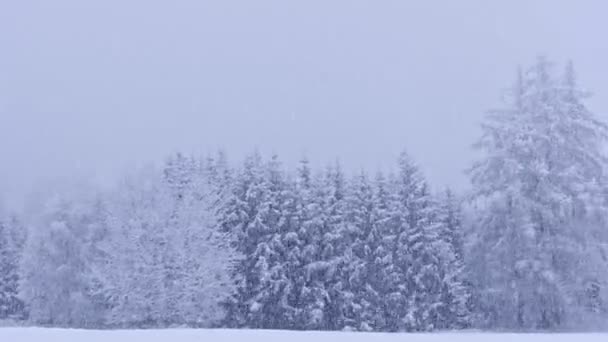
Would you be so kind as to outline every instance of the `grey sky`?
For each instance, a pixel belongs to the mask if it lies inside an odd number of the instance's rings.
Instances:
[[[498,104],[500,90],[510,83],[517,63],[531,63],[539,52],[561,62],[571,57],[576,63],[582,84],[597,94],[590,104],[598,114],[608,113],[608,44],[603,36],[608,30],[606,1],[484,1],[352,1],[246,1],[56,0],[52,1],[0,0],[0,190],[8,203],[13,203],[38,179],[84,175],[107,181],[130,165],[160,158],[170,151],[207,152],[221,146],[236,160],[256,145],[263,153],[276,152],[289,164],[306,154],[320,164],[339,157],[349,170],[364,167],[372,171],[393,162],[400,149],[407,147],[436,186],[450,184],[460,188],[467,183],[462,171],[472,158],[470,146],[478,134],[477,126],[484,110]]]

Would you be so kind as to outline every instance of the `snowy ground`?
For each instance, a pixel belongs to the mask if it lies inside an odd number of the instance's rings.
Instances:
[[[92,331],[61,329],[27,328],[0,328],[0,341],[5,342],[31,341],[58,342],[99,342],[103,341],[118,342],[134,342],[138,341],[153,342],[162,342],[166,341],[175,342],[227,341],[234,342],[302,342],[306,341],[321,342],[336,342],[340,341],[353,342],[389,342],[396,341],[419,342],[496,342],[510,341],[525,342],[529,341],[538,342],[591,342],[608,341],[608,334],[501,334],[477,333],[402,334],[349,333],[339,332],[299,332],[247,330],[200,330],[190,329],[156,330]]]

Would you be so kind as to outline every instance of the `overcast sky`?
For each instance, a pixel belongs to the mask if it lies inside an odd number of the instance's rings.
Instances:
[[[581,84],[596,94],[589,104],[603,118],[608,111],[608,22],[606,1],[506,0],[413,1],[293,0],[262,1],[146,0],[0,0],[0,192],[9,205],[14,205],[31,186],[42,179],[83,175],[107,183],[131,165],[158,160],[171,151],[208,152],[222,146],[236,160],[256,146],[265,154],[276,152],[290,165],[305,154],[320,165],[339,157],[350,171],[365,167],[371,171],[388,166],[405,146],[418,161],[436,188],[445,185],[466,188],[465,170],[473,155],[470,146],[479,133],[478,124],[484,110],[499,104],[500,90],[511,84],[516,66],[533,62],[537,54],[544,54],[560,63],[571,57],[577,66]]]

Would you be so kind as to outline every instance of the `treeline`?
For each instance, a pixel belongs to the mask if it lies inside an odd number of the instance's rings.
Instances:
[[[458,196],[447,190],[433,192],[415,162],[403,151],[391,172],[345,174],[339,163],[315,171],[304,158],[292,171],[284,167],[277,156],[265,159],[256,151],[234,166],[222,152],[212,157],[170,156],[160,168],[146,168],[133,172],[109,191],[80,186],[44,196],[23,215],[0,222],[0,318],[40,325],[98,328],[167,327],[179,326],[313,330],[428,331],[472,328],[511,330],[599,329],[608,318],[607,189],[602,145],[608,136],[608,127],[594,116],[583,103],[587,93],[578,88],[571,63],[557,77],[552,64],[541,57],[532,67],[520,73],[505,97],[503,108],[489,112],[482,126],[484,132],[476,145],[485,155],[469,169],[472,190]]]

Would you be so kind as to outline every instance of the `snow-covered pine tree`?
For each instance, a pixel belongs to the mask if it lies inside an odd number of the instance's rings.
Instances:
[[[303,158],[299,163],[294,180],[289,178],[285,193],[283,212],[282,237],[284,249],[283,259],[284,264],[283,268],[288,282],[288,287],[285,291],[287,296],[284,306],[286,316],[285,329],[305,329],[315,325],[313,318],[310,314],[307,300],[312,300],[309,278],[306,271],[306,265],[311,262],[315,247],[313,244],[317,237],[313,232],[317,218],[310,215],[316,209],[313,194],[311,170],[307,159]],[[303,255],[304,251],[309,255],[306,259]]]
[[[386,284],[385,311],[386,323],[385,329],[389,331],[410,330],[416,330],[412,323],[406,326],[405,321],[408,315],[413,319],[411,312],[415,309],[410,299],[414,294],[415,289],[409,275],[414,271],[412,267],[413,257],[411,246],[414,237],[422,238],[421,234],[414,236],[414,230],[420,230],[419,226],[421,221],[420,210],[421,205],[419,196],[423,183],[419,170],[404,151],[399,157],[398,164],[398,173],[390,177],[390,186],[391,192],[389,206],[390,218],[389,235],[392,239],[391,250],[391,264],[385,270]]]
[[[584,104],[584,93],[576,87],[573,69],[569,67],[562,83],[552,74],[552,65],[544,58],[540,58],[525,74],[520,72],[516,84],[511,90],[505,108],[489,112],[483,125],[483,134],[477,145],[487,156],[474,165],[470,172],[474,190],[472,199],[480,209],[474,228],[468,261],[485,314],[489,319],[485,324],[493,327],[517,329],[555,329],[576,321],[581,313],[576,297],[583,289],[587,279],[598,279],[596,270],[602,268],[592,256],[601,241],[591,238],[590,228],[597,224],[589,218],[591,211],[603,211],[604,173],[605,160],[600,146],[606,138],[607,126],[594,117]]]
[[[352,243],[352,256],[346,265],[348,276],[346,280],[346,288],[349,296],[345,312],[348,326],[354,329],[369,331],[378,329],[381,322],[381,279],[380,275],[381,259],[378,259],[378,252],[382,245],[382,227],[379,226],[377,202],[378,198],[374,193],[374,189],[366,174],[363,171],[350,182],[350,187],[347,197],[347,208],[346,219],[348,227],[349,239]]]
[[[400,168],[399,177],[399,198],[402,206],[401,213],[402,234],[398,237],[398,255],[397,262],[403,267],[405,284],[406,302],[406,311],[400,322],[401,329],[408,331],[429,331],[434,329],[437,317],[436,308],[440,305],[439,296],[443,277],[440,258],[436,246],[438,236],[432,221],[433,210],[428,188],[417,167],[406,154],[402,153],[399,163]]]
[[[437,219],[442,225],[441,238],[450,248],[455,258],[462,264],[464,243],[464,230],[462,222],[462,216],[460,203],[461,201],[450,188],[446,188],[442,193],[438,195],[438,202],[439,206]]]
[[[306,281],[302,291],[304,325],[306,329],[338,330],[345,328],[344,305],[344,281],[345,261],[348,256],[346,251],[345,198],[346,185],[345,178],[338,163],[334,166],[328,167],[324,173],[316,174],[312,182],[311,200],[306,207],[306,217],[300,228],[300,235],[304,244],[302,256],[306,271]]]
[[[325,305],[326,293],[325,289],[317,274],[313,270],[320,259],[321,253],[321,241],[324,218],[323,207],[321,202],[322,194],[322,176],[313,176],[307,159],[303,158],[298,165],[296,179],[296,215],[298,219],[297,228],[297,236],[291,234],[291,239],[300,246],[297,250],[299,254],[294,254],[290,257],[295,283],[293,301],[296,308],[296,329],[321,329],[323,321],[323,309]]]
[[[373,189],[372,230],[368,238],[370,247],[374,248],[369,258],[373,258],[373,263],[368,264],[369,282],[370,286],[365,289],[364,297],[369,304],[369,308],[364,313],[361,331],[370,328],[375,331],[392,331],[396,329],[395,305],[394,286],[398,280],[399,269],[394,261],[396,248],[397,234],[399,230],[399,219],[397,202],[390,186],[395,183],[379,172],[375,177]]]
[[[237,292],[226,304],[227,310],[226,325],[233,327],[263,327],[264,322],[260,319],[258,314],[265,304],[255,300],[263,280],[270,275],[268,260],[272,252],[268,244],[269,236],[271,236],[273,227],[269,227],[267,219],[273,209],[268,202],[268,184],[261,155],[257,151],[247,156],[235,179],[232,199],[226,203],[224,214],[229,220],[223,222],[227,229],[234,232],[238,237],[237,247],[244,257],[237,267],[236,271],[242,279],[238,286]]]
[[[323,287],[325,291],[319,291],[326,296],[323,314],[323,330],[341,330],[348,327],[346,313],[352,305],[352,294],[347,288],[350,266],[353,261],[352,243],[346,222],[346,205],[347,183],[340,163],[336,162],[333,166],[327,167],[322,184],[324,188],[321,199],[324,219],[320,244],[320,259],[317,264],[311,265],[319,277],[319,285]]]
[[[380,179],[377,183],[377,191],[379,196],[384,199],[382,214],[383,220],[381,221],[384,233],[383,237],[384,253],[386,255],[383,261],[382,273],[384,301],[383,302],[383,331],[395,332],[400,330],[400,324],[401,318],[405,315],[406,303],[406,299],[405,278],[402,266],[399,262],[400,252],[399,238],[403,234],[402,213],[402,205],[399,197],[397,176],[394,172],[390,172],[386,179]]]
[[[23,302],[19,297],[19,264],[21,256],[21,244],[18,238],[17,230],[22,228],[16,219],[8,220],[4,220],[0,218],[0,320],[12,319],[17,320],[24,318],[24,306]]]
[[[285,179],[285,186],[283,190],[281,210],[281,217],[279,226],[280,230],[282,246],[280,250],[281,269],[284,279],[284,287],[281,292],[282,294],[281,300],[282,324],[282,329],[301,329],[301,323],[300,321],[302,310],[300,298],[301,291],[305,278],[304,268],[301,261],[301,253],[302,241],[299,236],[300,224],[300,205],[296,181],[292,176],[286,174]]]
[[[464,235],[461,216],[460,202],[449,188],[439,197],[437,211],[434,224],[437,225],[440,239],[442,264],[445,269],[441,297],[439,313],[435,327],[443,330],[462,329],[470,326],[472,322],[470,286],[465,278],[463,254],[463,243]]]
[[[248,326],[258,328],[279,329],[288,327],[292,320],[293,312],[288,302],[288,298],[291,290],[292,284],[286,271],[286,258],[287,252],[283,237],[289,232],[290,216],[286,206],[289,200],[287,190],[288,184],[283,170],[277,156],[273,155],[271,159],[264,167],[264,181],[262,199],[254,224],[250,226],[250,234],[254,234],[258,240],[258,246],[250,257],[256,262],[254,266],[257,272],[257,286],[251,289],[252,303],[250,312],[248,316]]]
[[[403,152],[398,159],[399,171],[394,181],[395,203],[399,226],[394,252],[394,267],[389,275],[391,286],[387,301],[389,308],[388,330],[427,331],[447,327],[442,313],[451,310],[452,302],[446,302],[445,294],[452,292],[456,282],[452,283],[447,275],[452,267],[446,262],[444,245],[440,235],[442,228],[438,221],[438,207],[429,192],[427,184],[418,168],[407,153]]]

